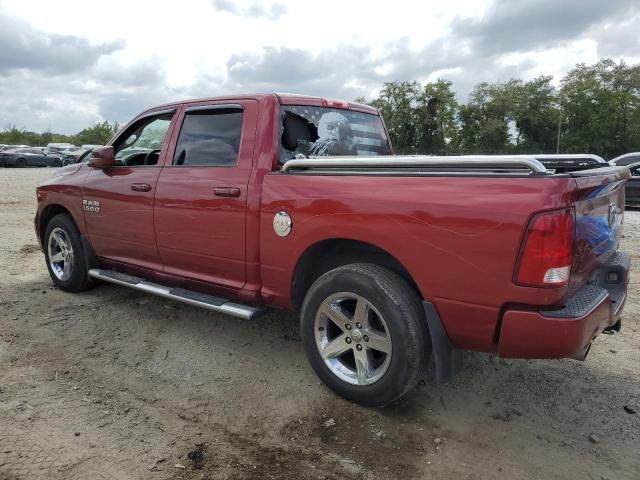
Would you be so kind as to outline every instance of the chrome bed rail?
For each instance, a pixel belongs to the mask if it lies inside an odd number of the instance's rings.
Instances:
[[[600,156],[593,154],[529,154],[527,155],[522,155],[522,157],[532,157],[539,160],[579,160],[586,159],[594,161],[595,163],[604,164],[609,163]]]
[[[393,156],[365,157],[359,156],[298,158],[286,161],[282,167],[282,172],[288,172],[309,170],[334,171],[351,171],[355,169],[359,171],[405,169],[420,173],[433,173],[435,168],[438,173],[455,173],[481,171],[485,173],[520,173],[524,170],[528,170],[532,174],[541,174],[546,175],[553,174],[553,170],[549,170],[533,156],[511,155],[470,155],[468,156]]]

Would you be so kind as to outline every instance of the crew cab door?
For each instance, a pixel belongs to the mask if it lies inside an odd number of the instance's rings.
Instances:
[[[167,152],[169,135],[175,110],[165,111],[148,114],[134,121],[113,143],[116,161],[114,166],[102,169],[94,168],[89,174],[84,187],[83,201],[85,213],[85,220],[91,242],[97,256],[110,260],[158,271],[162,269],[155,238],[153,209],[154,195],[163,160]]]
[[[253,163],[253,154],[259,104],[251,99],[232,103],[206,102],[185,106],[181,113],[176,133],[175,149],[166,160],[158,181],[155,202],[155,228],[158,247],[165,273],[234,289],[242,288],[246,280],[246,240],[245,229],[248,185]]]

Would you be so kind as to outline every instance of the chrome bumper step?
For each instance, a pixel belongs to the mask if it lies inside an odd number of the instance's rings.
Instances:
[[[98,269],[90,269],[87,274],[93,278],[112,283],[191,305],[245,319],[251,319],[264,311],[257,308],[235,303],[227,299],[197,292],[181,288],[170,287],[150,282],[142,278],[110,270]]]

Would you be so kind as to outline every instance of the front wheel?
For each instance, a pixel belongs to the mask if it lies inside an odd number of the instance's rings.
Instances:
[[[66,214],[59,214],[52,218],[47,225],[43,243],[47,267],[50,275],[55,285],[62,290],[69,292],[78,292],[91,287],[93,283],[88,274],[84,251],[79,232],[72,218]]]
[[[323,382],[339,395],[351,401],[368,406],[383,406],[399,398],[415,387],[424,374],[431,346],[423,310],[418,295],[404,279],[387,268],[371,264],[351,264],[334,269],[320,277],[309,290],[303,303],[301,315],[301,333],[307,356],[313,369]]]
[[[61,167],[63,166],[63,162],[59,159],[52,161],[52,166],[55,167]]]
[[[22,168],[26,167],[27,163],[25,159],[24,158],[20,158],[16,160],[16,167],[21,168]]]

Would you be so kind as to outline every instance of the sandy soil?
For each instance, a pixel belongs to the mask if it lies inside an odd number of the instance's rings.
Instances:
[[[634,270],[622,333],[598,338],[587,361],[509,361],[482,354],[466,353],[464,369],[451,385],[435,386],[426,381],[403,401],[383,410],[364,409],[339,399],[320,384],[308,366],[299,339],[296,318],[278,311],[250,322],[208,312],[105,284],[83,294],[69,295],[53,288],[33,233],[34,187],[52,173],[51,169],[0,169],[0,479],[37,478],[58,479],[225,479],[415,479],[640,479],[640,300],[639,273]],[[624,246],[637,266],[640,253],[640,212],[627,212]]]

